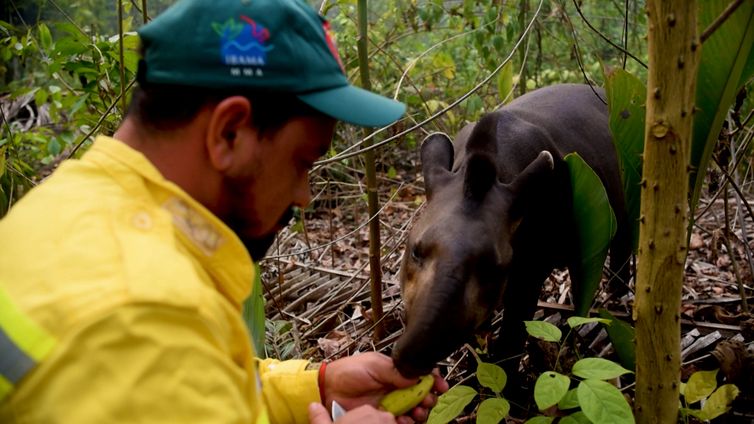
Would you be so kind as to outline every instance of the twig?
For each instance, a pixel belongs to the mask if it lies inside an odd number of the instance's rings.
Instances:
[[[578,37],[575,28],[572,23],[568,15],[565,11],[565,5],[563,5],[563,14],[567,22],[570,27],[573,38],[573,44],[575,57],[579,68],[581,71],[584,78],[585,83],[587,83],[595,95],[603,104],[607,105],[606,100],[601,97],[597,92],[594,87],[594,83],[588,76],[584,67],[583,63],[581,59],[581,54],[578,42]]]
[[[122,105],[122,114],[126,114],[125,75],[124,53],[123,30],[123,0],[118,0],[118,17],[119,47],[119,58],[120,86],[121,90],[120,97]]]
[[[511,59],[516,50],[530,30],[538,17],[542,6],[545,0],[540,0],[538,8],[534,14],[529,24],[514,46],[512,50],[499,66],[495,69],[482,81],[476,86],[459,98],[454,101],[449,105],[418,124],[369,147],[369,149],[377,149],[423,126],[444,114],[465,100],[489,82]],[[352,146],[334,157],[316,162],[316,169],[321,166],[330,163],[340,161],[344,159],[363,154],[367,150],[366,148],[353,152],[348,152],[362,145],[366,139],[370,139],[396,124],[391,125],[383,127],[373,132],[360,142],[356,143]]]
[[[749,309],[744,285],[738,265],[738,260],[736,259],[734,250],[730,241],[729,234],[731,234],[728,201],[728,195],[723,196],[724,204],[724,233],[722,238],[723,242],[726,247],[736,279],[741,299],[741,304],[743,312],[747,314],[749,313]]]
[[[105,112],[87,134],[82,137],[76,145],[67,156],[66,159],[71,158],[88,138],[98,130],[102,123],[116,105],[121,98],[122,94],[120,94],[107,109]],[[135,79],[128,84],[126,91],[135,83]]]
[[[616,44],[608,38],[592,25],[586,18],[583,14],[576,0],[573,0],[573,3],[578,13],[581,17],[585,24],[608,43],[633,59],[638,63],[645,68],[648,68],[646,64],[638,58],[631,53],[625,48]],[[625,66],[625,60],[624,62],[624,68]]]
[[[700,37],[700,42],[703,43],[730,17],[743,2],[743,0],[733,0],[726,8],[702,33]]]
[[[262,261],[289,257],[309,253],[320,249],[324,249],[334,244],[351,236],[369,224],[372,220],[377,219],[383,210],[390,205],[390,203],[395,196],[399,193],[403,186],[403,183],[395,191],[387,202],[378,210],[376,214],[348,233],[338,238],[327,243],[315,246],[307,249],[286,254],[271,256],[266,256]]]

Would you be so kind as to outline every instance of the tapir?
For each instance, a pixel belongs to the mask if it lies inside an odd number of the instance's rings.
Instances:
[[[578,242],[572,215],[572,193],[569,171],[563,157],[575,151],[588,163],[602,181],[616,216],[617,231],[610,245],[610,265],[614,272],[626,279],[631,247],[619,165],[610,132],[604,91],[587,85],[561,84],[534,90],[463,128],[452,143],[447,135],[436,133],[427,137],[421,145],[421,166],[427,200],[425,209],[410,230],[400,270],[401,291],[406,313],[406,329],[393,350],[393,357],[399,371],[408,377],[427,374],[435,364],[466,342],[502,308],[503,317],[499,335],[490,347],[490,354],[501,359],[523,351],[526,335],[523,321],[532,318],[543,283],[555,268],[574,267],[578,262]]]

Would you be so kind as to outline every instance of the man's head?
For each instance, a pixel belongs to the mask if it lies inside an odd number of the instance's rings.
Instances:
[[[146,143],[133,143],[151,159],[165,176],[175,182],[227,223],[244,241],[255,259],[260,259],[276,233],[290,218],[291,206],[306,206],[310,199],[308,174],[315,160],[328,150],[337,120],[363,126],[387,125],[400,117],[405,109],[405,105],[350,85],[346,78],[326,21],[301,0],[182,0],[140,30],[143,53],[138,79],[127,121],[119,131],[124,138],[167,140],[167,147],[150,146]]]

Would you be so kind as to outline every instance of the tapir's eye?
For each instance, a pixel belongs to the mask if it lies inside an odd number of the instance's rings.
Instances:
[[[419,263],[422,261],[423,257],[422,251],[419,245],[418,244],[414,244],[411,248],[410,252],[411,256],[411,259],[415,262]]]

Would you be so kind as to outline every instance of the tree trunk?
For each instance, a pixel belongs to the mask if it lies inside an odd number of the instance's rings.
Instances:
[[[375,150],[368,150],[365,154],[365,167],[367,182],[367,194],[369,215],[370,219],[369,226],[369,251],[372,315],[375,324],[374,333],[374,339],[378,341],[384,337],[385,328],[381,320],[383,314],[382,293],[381,256],[380,224],[378,216],[379,206],[378,191],[376,179]],[[370,91],[371,85],[369,74],[367,36],[368,19],[367,12],[367,0],[359,0],[358,7],[359,36],[357,43],[360,73],[362,88]],[[369,148],[372,143],[370,139],[363,143],[363,148]]]
[[[647,0],[649,60],[643,176],[641,187],[641,209],[635,309],[637,360],[636,411],[637,423],[676,423],[679,401],[680,343],[680,312],[684,265],[687,254],[686,242],[688,175],[697,69],[700,57],[700,46],[697,35],[696,0]]]

